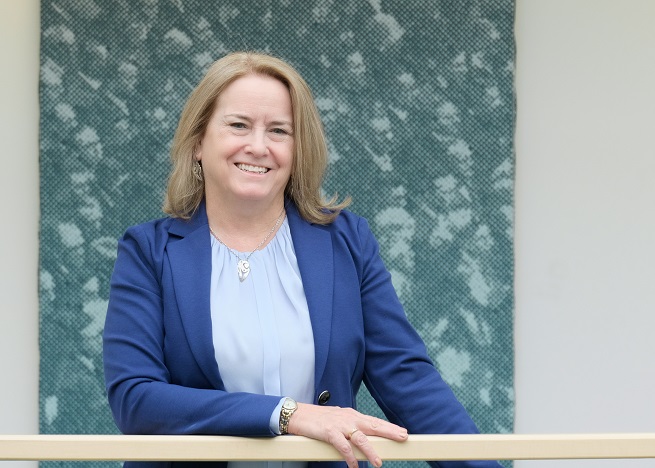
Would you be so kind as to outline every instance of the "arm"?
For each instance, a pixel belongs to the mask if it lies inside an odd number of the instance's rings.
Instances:
[[[158,234],[152,223],[129,230],[119,244],[118,255],[111,282],[109,303],[104,334],[103,347],[106,386],[111,409],[118,427],[124,433],[137,434],[208,434],[273,436],[269,426],[270,416],[279,401],[279,397],[240,393],[230,393],[212,388],[206,380],[198,378],[199,385],[183,385],[171,374],[167,365],[167,356],[189,360],[189,372],[202,375],[185,343],[171,342],[170,335],[182,330],[166,330],[165,308],[173,309],[168,301],[175,295],[162,284],[163,259],[165,239],[156,239]],[[165,353],[165,346],[178,346],[179,349]]]
[[[407,428],[410,433],[438,434],[459,433],[478,433],[477,428],[450,388],[443,380],[429,358],[423,341],[408,320],[391,282],[391,277],[379,254],[379,246],[363,218],[358,225],[361,253],[361,292],[366,342],[364,381],[371,394],[390,421]],[[497,462],[439,462],[432,465],[444,468],[498,467]]]

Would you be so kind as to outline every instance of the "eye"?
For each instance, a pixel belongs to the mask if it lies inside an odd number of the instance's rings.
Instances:
[[[231,128],[238,129],[243,129],[247,128],[246,124],[242,122],[234,122],[229,124]]]
[[[289,140],[292,136],[292,132],[290,128],[284,127],[272,127],[269,131],[270,133],[270,137],[273,141],[280,142]]]

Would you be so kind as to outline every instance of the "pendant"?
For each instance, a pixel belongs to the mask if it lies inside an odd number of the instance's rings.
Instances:
[[[239,260],[237,267],[238,276],[240,281],[243,282],[248,276],[250,272],[250,266],[248,261],[246,260]]]

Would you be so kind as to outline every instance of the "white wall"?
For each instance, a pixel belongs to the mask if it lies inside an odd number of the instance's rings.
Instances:
[[[38,433],[38,301],[37,292],[39,192],[38,149],[39,0],[0,0],[0,199],[4,205],[2,226],[0,232],[0,433]],[[37,466],[31,462],[0,462],[2,468]]]
[[[517,49],[517,88],[516,281],[516,432],[655,432],[655,142],[655,3],[651,0],[518,0],[516,29]],[[515,466],[592,467],[654,467],[655,460],[621,461],[523,462]]]
[[[655,272],[655,3],[651,0],[517,0],[517,65],[516,304],[516,433],[578,432],[655,432]],[[39,0],[0,0],[0,162],[0,197],[5,203],[5,224],[12,228],[0,230],[0,433],[38,433],[38,306],[37,302],[38,198],[38,62]],[[555,461],[516,462],[517,467],[653,467],[655,460]],[[1,467],[34,466],[31,462],[0,462]]]

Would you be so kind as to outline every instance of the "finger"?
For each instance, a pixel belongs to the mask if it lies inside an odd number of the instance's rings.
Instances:
[[[349,433],[345,434],[346,439],[349,440],[350,440],[355,433],[360,430],[356,427],[354,427]]]
[[[346,440],[343,434],[339,433],[335,433],[333,437],[328,438],[327,442],[334,446],[341,454],[347,464],[349,468],[358,468],[358,462],[351,445],[348,440]]]
[[[358,428],[367,435],[372,435],[398,441],[403,441],[407,439],[408,435],[407,430],[404,428],[378,418],[370,417],[363,422],[357,424]]]
[[[373,447],[370,443],[368,437],[361,430],[357,430],[357,431],[351,434],[350,442],[359,449],[374,466],[378,468],[382,465],[382,461]]]

